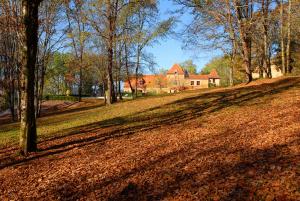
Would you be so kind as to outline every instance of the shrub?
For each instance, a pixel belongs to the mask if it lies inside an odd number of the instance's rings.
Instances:
[[[209,88],[216,87],[216,83],[209,83]]]

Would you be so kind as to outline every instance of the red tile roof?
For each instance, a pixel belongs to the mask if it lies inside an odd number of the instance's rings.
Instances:
[[[167,76],[161,74],[159,75],[144,75],[138,78],[138,88],[142,88],[144,89],[148,87],[151,88],[163,87],[162,88],[168,87],[168,81]],[[215,69],[214,69],[207,75],[199,75],[191,74],[185,79],[196,80],[203,80],[216,79],[220,79],[219,75]],[[166,73],[169,74],[174,74],[176,71],[178,75],[183,75],[185,74],[183,68],[178,65],[179,64],[174,64],[171,69]],[[136,84],[136,82],[135,77],[130,78],[130,79],[132,87],[135,88]],[[125,81],[124,86],[124,88],[129,88],[130,86],[128,81]]]
[[[208,76],[210,77],[208,78],[220,79],[220,78],[216,70],[217,69],[213,69]]]
[[[183,69],[180,65],[176,64],[175,64],[171,67],[172,68],[168,70],[167,74],[175,74],[177,72],[178,75],[184,75],[185,74]]]

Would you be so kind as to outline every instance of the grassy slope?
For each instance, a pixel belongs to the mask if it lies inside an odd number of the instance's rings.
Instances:
[[[251,97],[251,93],[255,93],[255,89],[250,87],[261,83],[259,82],[248,86],[247,88],[243,89],[243,85],[239,86],[233,88],[197,91],[191,91],[179,94],[160,97],[151,97],[133,101],[129,101],[109,106],[76,111],[43,117],[38,120],[38,135],[40,139],[44,139],[56,136],[67,135],[69,131],[78,127],[88,125],[99,122],[102,124],[119,123],[123,118],[128,119],[135,118],[139,119],[143,116],[148,116],[149,119],[156,115],[160,115],[164,113],[172,112],[180,110],[185,113],[192,112],[190,106],[186,104],[185,100],[191,100],[192,104],[199,104],[206,108],[205,104],[216,101],[217,107],[228,107],[226,97],[233,98],[230,96],[234,95],[233,99],[237,99],[236,102],[243,101],[243,96],[248,97],[256,102],[256,96]],[[19,129],[19,123],[10,123],[12,124],[0,125],[0,147],[13,145],[18,141]],[[227,91],[239,89],[240,87],[240,90],[233,93],[226,93]],[[279,91],[282,86],[282,82],[281,85],[275,87]],[[130,120],[126,121],[130,124],[134,123],[138,124],[138,122],[132,122]],[[266,80],[262,83],[267,83],[271,81]],[[183,106],[182,107],[183,103],[189,107]],[[160,107],[167,104],[167,107]],[[210,103],[207,107],[211,107]],[[219,91],[221,93],[214,93]],[[223,103],[223,99],[226,101]]]
[[[97,108],[88,109],[84,110],[68,112],[62,114],[52,115],[40,118],[37,123],[38,127],[38,135],[40,139],[44,139],[50,137],[65,135],[65,131],[74,128],[81,126],[87,125],[98,122],[105,121],[116,118],[120,118],[131,115],[142,113],[152,108],[158,107],[162,105],[170,103],[184,98],[199,94],[199,91],[191,91],[180,94],[164,96],[152,97],[148,97],[141,99],[133,101],[128,101],[120,103],[110,106],[100,106]],[[9,146],[16,143],[18,139],[19,131],[19,123],[10,123],[12,124],[0,125],[0,147]],[[170,108],[166,108],[167,110]]]
[[[25,159],[9,155],[15,151],[0,150],[0,172],[6,179],[0,177],[0,195],[10,195],[14,199],[26,196],[44,199],[64,199],[103,200],[152,200],[234,200],[274,200],[296,200],[300,197],[297,170],[299,170],[300,96],[300,78],[281,78],[283,79],[258,81],[249,85],[226,89],[217,89],[209,92],[193,91],[161,98],[155,97],[122,103],[107,107],[46,117],[39,120],[39,134],[43,139],[39,146],[42,151]],[[0,128],[5,130],[1,135],[3,140],[12,135],[8,143],[14,143],[17,135],[16,125],[7,125]]]

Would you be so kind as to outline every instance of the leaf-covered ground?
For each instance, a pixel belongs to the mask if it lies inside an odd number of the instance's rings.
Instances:
[[[93,108],[41,118],[39,121],[40,151],[26,158],[16,155],[16,146],[13,137],[0,151],[0,200],[300,200],[300,151],[300,77],[260,81],[250,85],[224,89],[218,89],[205,92],[197,91],[162,97],[156,97],[121,103],[108,107]],[[3,140],[7,136],[15,136],[17,132],[17,124],[11,124],[0,127]],[[59,128],[47,133],[47,128],[54,125]]]

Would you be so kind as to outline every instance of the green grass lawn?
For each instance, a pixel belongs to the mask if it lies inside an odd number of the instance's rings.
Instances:
[[[73,131],[82,127],[92,125],[100,128],[115,125],[122,125],[129,127],[139,125],[145,127],[150,124],[159,124],[163,122],[167,123],[183,119],[199,117],[206,113],[216,112],[224,108],[229,108],[234,111],[241,104],[250,104],[254,101],[258,108],[257,97],[262,104],[266,98],[270,99],[270,96],[264,95],[280,92],[281,88],[292,87],[291,84],[279,80],[279,84],[275,82],[271,85],[262,86],[259,88],[249,86],[245,87],[235,88],[188,91],[180,93],[154,97],[148,97],[130,101],[120,102],[111,106],[100,106],[96,108],[81,110],[77,111],[75,110],[68,112],[46,116],[38,119],[37,125],[38,127],[38,137],[40,141],[51,137],[68,135],[70,130]],[[19,123],[13,123],[0,126],[0,147],[10,146],[18,142],[19,128]]]
[[[41,140],[49,137],[65,135],[64,131],[68,129],[76,128],[82,126],[116,118],[119,118],[136,114],[143,115],[143,111],[166,104],[170,103],[177,100],[187,97],[193,96],[204,92],[200,91],[191,91],[187,92],[184,92],[180,94],[176,94],[164,95],[163,98],[161,96],[157,96],[141,98],[136,100],[120,102],[111,106],[100,106],[97,108],[88,109],[84,110],[67,112],[62,114],[56,114],[40,118],[39,118],[37,123],[38,137]],[[19,131],[19,123],[12,123],[4,125],[0,125],[0,147],[7,146],[17,143],[18,139]],[[166,110],[170,110],[167,107]]]

